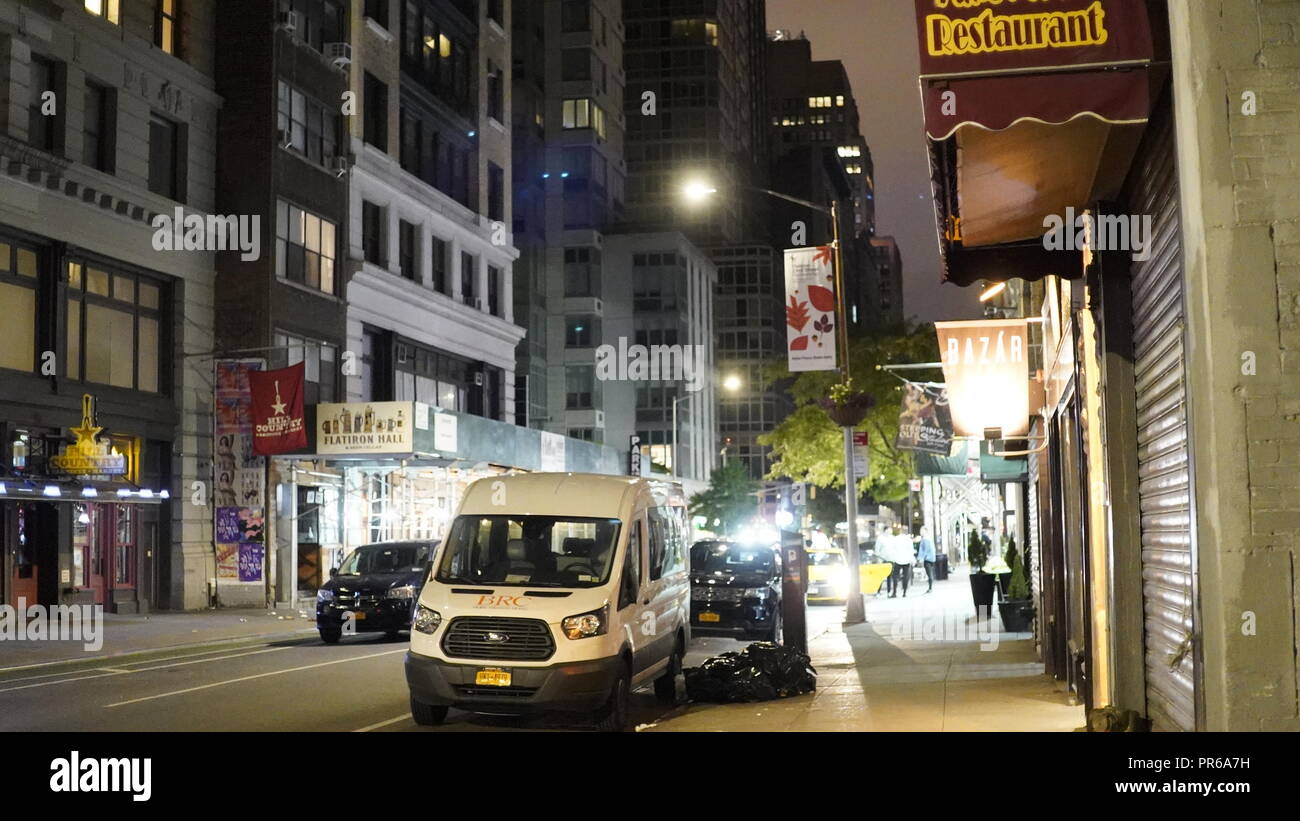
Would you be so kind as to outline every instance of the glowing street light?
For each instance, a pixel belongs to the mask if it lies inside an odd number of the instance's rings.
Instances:
[[[682,187],[683,194],[685,198],[689,203],[696,204],[702,203],[711,195],[717,192],[717,188],[702,180],[692,180]]]
[[[722,387],[729,392],[736,392],[742,387],[742,381],[739,376],[734,374],[726,376],[722,385]]]

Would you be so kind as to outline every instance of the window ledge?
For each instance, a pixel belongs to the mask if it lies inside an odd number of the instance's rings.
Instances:
[[[304,284],[289,280],[287,278],[276,276],[276,282],[278,283],[336,303],[343,303],[343,299],[335,295],[322,291],[317,288],[313,288]],[[336,261],[336,280],[338,270]]]
[[[382,39],[387,43],[393,42],[394,38],[393,33],[381,25],[372,18],[367,16],[365,19],[366,28],[374,34]]]

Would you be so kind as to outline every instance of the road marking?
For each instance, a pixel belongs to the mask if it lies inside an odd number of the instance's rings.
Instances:
[[[220,644],[238,644],[246,642],[256,642],[260,639],[276,638],[282,641],[284,636],[312,633],[316,632],[316,628],[304,628],[283,634],[266,634],[215,640],[207,642],[122,652],[106,655],[104,659],[109,659],[172,650],[181,650]],[[25,670],[72,664],[81,664],[95,659],[69,658],[54,661],[4,667],[0,667],[0,674]],[[224,652],[231,648],[225,648],[189,654],[193,655]],[[297,642],[304,642],[304,639],[290,639]],[[60,675],[59,672],[46,675]],[[24,679],[11,679],[11,681]]]
[[[104,709],[122,706],[205,690],[211,688],[249,681],[272,676],[285,674],[328,666],[407,652],[405,649],[401,649],[343,659],[340,659],[276,671],[272,671],[198,686],[104,705]]]
[[[225,653],[242,648],[229,646],[211,650],[130,661],[118,661],[115,666],[125,667],[162,661],[171,661],[181,659],[192,659],[201,656]],[[0,668],[0,673],[50,666],[56,664],[84,663],[89,664],[94,663],[98,659],[91,657],[83,660],[72,660],[12,667]],[[7,684],[44,678],[50,678],[76,674],[76,670],[47,673],[38,675],[9,678],[0,683]],[[116,654],[105,657],[101,660],[110,661],[134,655],[141,655],[160,651],[154,650],[142,650],[137,652]],[[267,643],[254,643],[246,646],[257,647],[272,646]],[[310,642],[303,642],[292,646],[301,646]],[[229,645],[237,642],[222,642]],[[91,669],[107,669],[102,667],[90,668]]]
[[[103,675],[87,675],[71,677],[54,681],[47,681],[0,689],[0,693],[17,690],[34,688],[87,680],[102,677],[108,675],[131,674],[169,668],[229,659],[289,649],[288,647],[275,647],[250,652],[170,663],[132,670],[126,670],[106,667],[92,668],[103,673]],[[135,662],[140,664],[145,662]]]
[[[352,731],[358,733],[367,732],[397,723],[402,721],[412,719],[409,712],[394,718]]]

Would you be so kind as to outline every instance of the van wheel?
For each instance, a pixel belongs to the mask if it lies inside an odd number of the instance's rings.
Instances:
[[[410,711],[415,722],[422,726],[438,726],[444,723],[449,710],[448,706],[438,706],[421,703],[412,698],[410,702]]]
[[[628,732],[629,725],[630,675],[625,665],[621,670],[614,684],[609,700],[597,716],[597,729],[602,732]]]
[[[327,644],[334,644],[340,641],[342,633],[341,629],[332,629],[320,628],[319,633],[322,641]]]
[[[675,704],[677,693],[677,677],[682,671],[684,659],[684,649],[679,638],[676,643],[667,668],[664,673],[654,681],[654,691],[657,698],[662,704]]]

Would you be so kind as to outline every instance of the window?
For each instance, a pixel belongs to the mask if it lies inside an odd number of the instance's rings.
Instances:
[[[565,248],[564,256],[565,264],[565,297],[600,297],[600,285],[599,273],[601,262],[599,249],[584,247]]]
[[[449,245],[446,241],[438,237],[434,236],[431,243],[432,265],[432,285],[435,290],[444,294],[450,294],[450,283],[448,273],[448,257],[450,252]]]
[[[592,348],[599,336],[596,317],[590,315],[577,315],[566,317],[566,348]]]
[[[844,158],[857,157],[861,157],[861,150],[859,146],[850,145],[848,146],[839,146],[837,150],[839,157]]]
[[[395,388],[393,398],[397,401],[418,401],[448,410],[466,412],[469,408],[469,391],[473,380],[469,361],[401,339],[395,346],[394,366]]]
[[[593,407],[594,380],[594,368],[590,366],[573,366],[566,368],[565,372],[566,386],[566,409],[589,409]]]
[[[383,209],[379,206],[368,201],[363,201],[362,224],[362,234],[363,256],[365,261],[380,266],[386,266],[386,257],[383,239]]]
[[[347,4],[345,0],[280,0],[282,9],[299,12],[300,26],[295,37],[321,53],[325,43],[339,42],[346,39],[344,9]]]
[[[152,279],[82,261],[70,261],[67,268],[67,345],[66,376],[70,379],[156,393],[161,392],[163,285]]]
[[[86,11],[93,15],[101,17],[114,24],[120,23],[119,0],[84,0],[84,7]]]
[[[184,165],[183,149],[181,143],[181,126],[170,120],[155,114],[150,119],[149,168],[149,191],[179,201],[184,199],[183,169]]]
[[[365,16],[371,19],[382,27],[388,29],[388,0],[365,0],[364,9]]]
[[[179,0],[157,0],[155,23],[155,45],[167,54],[176,55],[178,44],[178,6]]]
[[[477,263],[477,258],[468,253],[462,252],[461,257],[461,282],[462,300],[465,305],[475,305],[475,287]]]
[[[53,151],[55,147],[55,139],[59,122],[58,114],[45,114],[46,101],[44,96],[48,92],[56,95],[52,105],[57,103],[57,90],[54,84],[56,69],[54,62],[32,55],[29,65],[28,141],[31,146],[46,151]],[[56,105],[54,111],[60,110]]]
[[[487,0],[486,15],[488,19],[495,22],[500,25],[504,23],[504,4],[503,0]]]
[[[587,98],[565,99],[562,106],[562,124],[564,129],[574,129],[593,128],[599,137],[605,138],[605,112],[591,100]]]
[[[493,163],[488,162],[488,219],[502,222],[505,218],[504,210],[505,188],[503,169]]]
[[[135,522],[135,509],[133,505],[113,505],[108,507],[116,519],[114,531],[114,547],[113,580],[115,588],[126,588],[133,587],[135,583],[136,529]]]
[[[564,0],[561,9],[561,31],[566,32],[585,32],[590,31],[590,0]]]
[[[639,520],[634,520],[630,526],[628,545],[625,557],[623,575],[621,581],[618,605],[620,611],[639,602],[642,561],[642,552],[641,525]]]
[[[387,152],[388,89],[385,84],[367,71],[364,82],[364,141]]]
[[[400,128],[399,145],[399,161],[402,168],[412,174],[418,176],[422,176],[422,162],[421,147],[423,143],[422,132],[423,122],[402,106],[399,121]]]
[[[487,114],[499,123],[504,121],[503,108],[503,71],[489,59],[487,69]]]
[[[83,163],[97,170],[112,173],[114,169],[113,98],[111,90],[88,80],[85,84],[83,130]]]
[[[502,269],[495,266],[488,266],[488,310],[491,315],[496,316],[501,316],[501,308],[500,297],[502,273]]]
[[[281,81],[278,88],[278,113],[277,124],[280,134],[281,145],[301,153],[313,162],[324,165],[337,155],[337,144],[340,127],[340,114]]]
[[[590,80],[592,76],[591,72],[592,56],[590,49],[584,47],[563,49],[561,62],[562,72],[561,79],[565,81],[585,81]]]
[[[276,252],[277,277],[309,286],[331,295],[336,293],[335,271],[336,257],[336,223],[290,204],[280,199],[277,203],[276,229],[277,233]]]
[[[274,337],[275,350],[268,357],[270,366],[275,369],[291,366],[300,363],[304,363],[304,404],[308,405],[334,401],[336,397],[337,367],[336,347],[328,343],[301,337],[287,333],[277,332]]]
[[[35,369],[37,314],[37,295],[38,259],[36,250],[17,246],[0,239],[0,305],[4,306],[5,321],[0,323],[0,368],[32,373]]]
[[[399,220],[399,269],[402,277],[412,281],[418,281],[416,262],[416,226],[403,220]]]
[[[831,97],[827,96],[808,97],[808,106],[811,108],[827,108],[831,107]]]

